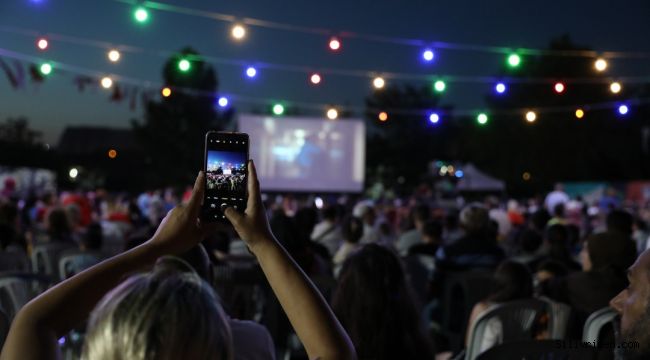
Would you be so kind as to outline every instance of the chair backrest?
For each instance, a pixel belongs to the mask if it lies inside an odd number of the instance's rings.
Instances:
[[[33,272],[45,274],[50,276],[54,276],[58,275],[58,265],[59,255],[66,250],[75,249],[77,248],[72,245],[59,243],[47,243],[35,245],[31,255]]]
[[[442,325],[446,336],[448,337],[450,346],[452,351],[457,352],[461,349],[464,341],[467,325],[473,306],[478,302],[486,298],[492,290],[493,276],[491,271],[481,270],[473,270],[461,272],[445,272],[443,280],[443,297],[442,301],[443,311]]]
[[[0,271],[15,271],[26,272],[30,270],[30,266],[29,259],[26,254],[22,251],[2,251],[0,254]]]
[[[28,302],[51,286],[54,282],[52,278],[40,274],[24,273],[2,273],[0,276],[0,307],[11,321],[20,309]]]
[[[479,316],[475,322],[471,331],[465,358],[467,360],[474,360],[481,353],[483,345],[483,339],[490,330],[497,333],[495,335],[498,344],[508,342],[534,339],[535,332],[540,319],[548,310],[548,306],[546,302],[536,299],[530,299],[518,300],[496,305]],[[496,323],[500,324],[500,329],[495,330],[493,325]]]
[[[571,347],[567,347],[563,348],[561,340],[529,340],[527,341],[520,341],[504,343],[491,348],[479,355],[476,359],[481,360],[523,359],[550,360],[594,360],[598,359],[598,351],[596,348],[587,346]]]
[[[65,251],[60,256],[58,262],[58,275],[61,280],[64,280],[102,261],[103,256],[99,253],[75,251],[71,252]]]
[[[598,343],[601,331],[605,325],[613,321],[617,314],[615,310],[609,307],[606,307],[596,311],[589,316],[586,321],[583,328],[583,341],[585,342]]]
[[[2,309],[0,309],[0,349],[2,349],[4,342],[9,331],[10,326],[10,322],[8,317]]]
[[[571,317],[571,306],[563,303],[557,302],[545,297],[540,297],[539,299],[546,302],[548,306],[549,318],[548,339],[560,340],[565,339],[567,335],[567,331]]]

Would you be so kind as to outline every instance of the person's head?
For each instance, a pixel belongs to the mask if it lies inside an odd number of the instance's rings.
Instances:
[[[588,271],[593,270],[598,271],[608,269],[612,269],[622,274],[634,261],[636,257],[636,245],[631,239],[620,233],[608,231],[606,232],[592,235],[587,238],[580,255],[583,270]]]
[[[153,272],[133,276],[126,280],[106,295],[98,304],[92,312],[82,353],[82,359],[138,359],[232,359],[232,339],[227,319],[213,291],[196,273],[179,271],[171,267],[157,264]]]
[[[472,203],[463,208],[460,214],[460,224],[466,233],[470,235],[486,233],[489,229],[489,215],[487,210],[481,203]]]
[[[615,350],[621,359],[646,359],[650,358],[650,251],[647,250],[638,257],[633,265],[629,268],[628,273],[629,286],[610,301],[610,306],[616,310],[621,316],[620,322],[621,340],[627,342],[633,342],[639,345],[638,347],[633,346],[619,347]]]
[[[373,206],[367,206],[363,212],[362,219],[365,224],[370,226],[374,226],[375,225],[376,217],[376,212]]]
[[[101,250],[103,239],[103,234],[101,225],[98,223],[92,223],[87,227],[86,232],[82,238],[80,243],[80,247],[82,250],[97,251]]]
[[[431,215],[431,211],[428,205],[424,204],[420,204],[413,209],[413,222],[416,228],[421,230],[425,223],[430,219]]]
[[[569,234],[565,225],[556,224],[547,228],[546,233],[546,243],[548,247],[549,255],[552,258],[559,260],[565,260],[570,257],[569,242]]]
[[[423,242],[426,243],[436,244],[440,244],[442,240],[442,235],[443,229],[441,224],[437,221],[427,221],[422,228],[422,234]]]
[[[343,222],[341,230],[343,238],[346,242],[355,244],[359,242],[363,235],[363,224],[359,218],[353,217],[347,217]]]
[[[531,216],[530,220],[532,228],[537,231],[542,232],[545,228],[551,217],[547,210],[542,208],[534,212]]]
[[[564,191],[564,187],[562,183],[556,183],[554,187],[554,190],[557,191],[562,192]]]
[[[543,241],[541,237],[538,232],[528,229],[524,229],[519,233],[518,238],[518,242],[520,246],[523,253],[526,254],[535,254],[539,249]]]
[[[567,267],[562,263],[555,260],[546,260],[540,264],[537,268],[535,275],[535,279],[537,282],[541,282],[555,278],[565,277],[569,272]]]
[[[430,345],[422,329],[418,310],[410,287],[399,259],[392,251],[375,244],[368,244],[353,254],[345,261],[339,276],[339,282],[332,301],[332,308],[354,344],[360,359],[433,358]]]
[[[335,222],[337,220],[338,214],[338,210],[336,206],[332,205],[323,209],[323,219],[331,222]]]
[[[553,209],[553,216],[557,218],[564,218],[565,214],[565,204],[563,203],[559,203],[555,205]]]
[[[67,214],[63,208],[54,208],[49,211],[47,216],[46,227],[49,234],[52,240],[59,241],[65,240],[71,231],[71,226]]]
[[[620,210],[612,210],[607,216],[606,220],[607,230],[610,231],[615,231],[630,236],[633,231],[633,224],[634,220],[632,215],[626,211]]]
[[[533,293],[533,283],[532,276],[528,268],[523,264],[512,261],[503,261],[497,268],[494,274],[493,281],[493,292],[488,296],[488,300],[494,302],[499,303],[532,297]]]

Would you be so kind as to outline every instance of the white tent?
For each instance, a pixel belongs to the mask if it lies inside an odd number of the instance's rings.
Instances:
[[[505,182],[490,176],[482,172],[477,168],[473,164],[469,163],[462,168],[463,176],[457,183],[457,190],[462,191],[484,191],[499,192],[505,190]]]

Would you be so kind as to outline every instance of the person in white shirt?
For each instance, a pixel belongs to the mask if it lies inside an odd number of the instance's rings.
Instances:
[[[335,254],[342,242],[342,238],[340,226],[337,222],[337,209],[333,205],[324,209],[323,214],[323,220],[315,226],[311,234],[311,240],[320,244],[321,244],[327,248],[331,256]]]
[[[565,205],[570,199],[568,195],[564,191],[563,185],[560,183],[555,184],[555,190],[549,193],[546,198],[544,203],[546,208],[549,213],[553,213],[557,205],[561,204]]]

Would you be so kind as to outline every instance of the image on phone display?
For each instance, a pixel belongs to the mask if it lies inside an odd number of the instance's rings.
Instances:
[[[206,136],[204,169],[205,173],[205,194],[202,215],[203,221],[226,221],[223,211],[226,207],[231,207],[238,211],[245,211],[247,196],[247,164],[249,157],[249,136],[243,133],[208,132]]]

